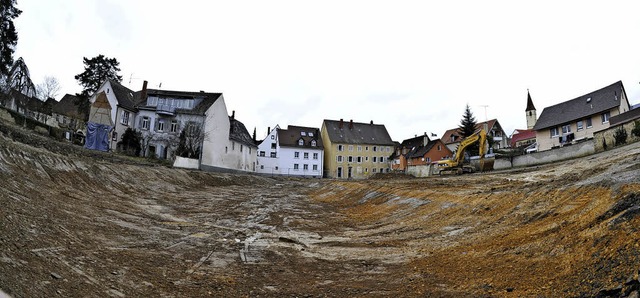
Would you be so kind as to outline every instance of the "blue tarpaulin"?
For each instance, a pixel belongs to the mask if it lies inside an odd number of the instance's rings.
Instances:
[[[93,150],[108,151],[109,149],[109,134],[112,127],[108,125],[100,124],[89,122],[87,125],[87,133],[85,145],[85,148]]]

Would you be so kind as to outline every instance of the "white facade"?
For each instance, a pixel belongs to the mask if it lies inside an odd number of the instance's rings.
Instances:
[[[258,165],[256,171],[263,174],[301,176],[307,177],[322,178],[324,152],[322,147],[316,148],[289,146],[283,146],[278,137],[279,126],[276,126],[258,147]]]
[[[203,145],[201,164],[201,169],[208,170],[223,171],[228,170],[237,171],[254,172],[257,162],[256,151],[256,147],[231,139],[230,131],[231,129],[231,121],[228,115],[224,99],[221,95],[205,113],[206,117],[204,130],[205,132],[205,139]]]

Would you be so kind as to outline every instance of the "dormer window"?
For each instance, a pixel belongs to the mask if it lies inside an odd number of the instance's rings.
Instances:
[[[309,137],[313,137],[313,135],[314,137],[313,132],[309,132],[308,135]]]
[[[306,136],[306,132],[302,131],[300,132],[301,134],[301,136]]]
[[[302,140],[301,138],[298,142],[299,147],[300,146],[303,146],[304,144],[303,138]]]
[[[317,141],[313,140],[311,142],[311,146],[314,147],[315,147],[317,143],[315,142]]]
[[[591,101],[591,97],[588,97],[586,100],[587,103],[590,103]]]

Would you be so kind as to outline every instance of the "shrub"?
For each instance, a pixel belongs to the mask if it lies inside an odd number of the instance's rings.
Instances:
[[[636,120],[634,123],[634,127],[631,132],[632,132],[633,135],[637,137],[640,137],[640,120]]]
[[[620,126],[619,128],[615,130],[614,134],[615,144],[616,146],[621,145],[626,143],[627,137],[628,135],[626,131],[623,126]]]

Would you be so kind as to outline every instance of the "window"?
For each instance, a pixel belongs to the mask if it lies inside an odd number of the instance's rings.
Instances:
[[[157,125],[156,131],[161,132],[165,131],[164,130],[165,122],[165,120],[158,120]]]
[[[278,166],[275,166],[275,170],[278,170]]]
[[[309,153],[308,152],[304,152],[303,155],[304,159],[309,159]]]
[[[243,152],[243,146],[244,145],[240,144],[240,152]]]
[[[441,151],[441,145],[438,145],[437,148],[438,151]]]
[[[183,104],[183,101],[182,100],[178,100],[177,102],[177,106],[178,108],[182,108]]]
[[[592,126],[592,122],[591,118],[587,118],[585,122],[586,122],[586,126],[587,128],[591,128]]]
[[[117,135],[118,135],[116,131],[113,131],[112,135],[112,139],[113,141],[117,141]]]
[[[308,164],[304,164],[303,166],[303,170],[306,171],[308,171]]]
[[[313,132],[309,132],[308,135],[309,137],[313,137],[314,136]]]
[[[368,168],[365,168],[364,172],[367,173],[368,173]]]
[[[583,129],[583,121],[581,120],[582,121],[577,121],[576,125],[577,127],[577,131],[579,131]]]
[[[317,143],[316,140],[312,140],[311,142],[311,146],[314,147],[318,144]]]
[[[365,151],[369,151],[369,147],[367,146],[365,146]]]
[[[337,161],[338,163],[342,163],[343,161],[343,157],[339,155],[338,157],[337,155]]]
[[[304,140],[302,139],[301,139],[298,141],[298,145],[301,146],[305,145],[304,144]]]
[[[337,146],[338,150],[339,151],[343,151],[343,145],[339,145]]]
[[[301,136],[306,136],[306,132],[302,131],[300,132]]]
[[[171,121],[170,132],[175,133],[178,131],[178,126],[179,128],[178,122],[177,120],[173,120]]]
[[[149,130],[150,118],[146,116],[145,115],[142,119],[142,123],[141,128],[144,130]]]
[[[318,165],[313,165],[313,171],[317,171],[318,169]]]
[[[294,152],[294,158],[299,158],[299,152]]]
[[[313,159],[316,160],[318,159],[318,153],[313,153]]]
[[[374,163],[377,162],[377,157],[374,156],[372,160]]]
[[[352,152],[354,148],[353,145],[349,145],[348,148],[348,150]]]
[[[276,149],[276,143],[271,143],[271,149]]]
[[[228,153],[228,148],[229,147],[225,146],[225,153]]]
[[[276,158],[276,152],[270,152],[270,157],[272,158]]]
[[[383,167],[382,169],[381,167],[379,170],[380,173],[383,173],[384,171]]]
[[[379,160],[380,163],[383,163],[384,161],[384,157],[380,157]]]
[[[365,157],[365,161],[369,161],[369,157],[367,157],[369,156]]]
[[[337,167],[337,178],[342,178],[342,167]]]
[[[271,139],[274,140],[275,139],[275,135],[271,135]]]
[[[357,163],[361,163],[362,162],[362,158],[363,157],[359,156],[355,159],[357,159]]]
[[[294,168],[292,169],[297,170],[299,169],[299,164],[294,164]]]
[[[427,163],[430,163],[431,161],[430,157],[427,157],[426,160]]]
[[[362,146],[357,146],[357,150],[358,152],[362,152]]]
[[[373,168],[372,171],[374,173],[376,173],[377,169],[375,168]]]
[[[386,152],[391,152],[391,147],[387,147],[386,150]]]
[[[129,123],[129,121],[130,113],[128,111],[122,111],[121,118],[121,124],[126,125],[130,124]]]
[[[377,151],[377,147],[375,146],[373,146],[372,149],[373,152],[376,152]]]
[[[232,151],[235,150],[235,142],[232,142]]]
[[[603,125],[604,124],[609,122],[610,115],[610,112],[606,112],[601,115]]]
[[[559,135],[558,130],[558,128],[556,127],[554,127],[550,129],[550,136],[551,138],[556,137]]]
[[[571,129],[570,125],[566,125],[562,126],[562,132],[563,134],[570,133],[571,131]]]
[[[259,154],[259,156],[264,157],[265,157],[265,151],[260,151]]]
[[[353,162],[353,156],[348,156],[348,162],[351,163]]]
[[[264,169],[264,165],[262,165],[261,164],[260,169]]]

